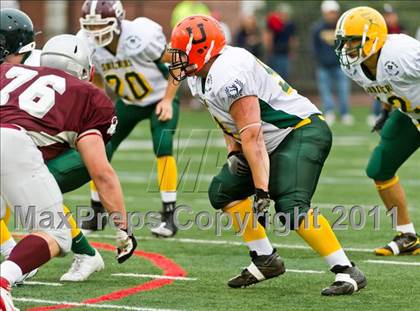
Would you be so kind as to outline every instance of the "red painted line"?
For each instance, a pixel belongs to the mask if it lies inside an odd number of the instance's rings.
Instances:
[[[170,285],[175,280],[165,279],[158,279],[156,280],[149,281],[133,287],[120,290],[94,298],[90,298],[83,301],[81,303],[93,304],[102,302],[119,300],[131,295],[144,291],[154,290],[162,287],[166,285]],[[134,256],[142,257],[150,261],[154,265],[162,270],[164,276],[179,276],[183,277],[187,275],[186,271],[181,268],[180,266],[170,259],[157,253],[153,253],[139,250],[134,252]],[[36,311],[57,310],[62,309],[77,308],[77,306],[63,304],[59,305],[49,306],[44,306],[27,309],[27,311]],[[98,249],[115,252],[115,247],[106,243],[92,242],[91,244]]]

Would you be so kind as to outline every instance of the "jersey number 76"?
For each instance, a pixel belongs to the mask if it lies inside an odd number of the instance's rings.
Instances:
[[[66,89],[66,82],[64,78],[56,75],[46,75],[40,77],[27,87],[25,91],[19,95],[18,99],[19,107],[20,109],[37,118],[43,118],[55,104],[55,92],[56,92],[62,95]],[[13,67],[7,71],[5,75],[7,79],[14,79],[4,87],[0,92],[0,106],[6,105],[8,103],[11,93],[24,84],[33,79],[38,75],[37,71],[19,67]]]

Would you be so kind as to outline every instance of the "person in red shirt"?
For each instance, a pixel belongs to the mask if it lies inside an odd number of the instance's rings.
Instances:
[[[133,254],[137,242],[127,226],[126,213],[121,187],[117,176],[107,159],[104,146],[115,130],[117,122],[112,102],[103,92],[89,83],[93,73],[88,48],[74,35],[60,35],[49,40],[44,46],[41,56],[41,67],[33,67],[3,63],[0,67],[1,169],[1,195],[15,211],[33,217],[24,226],[31,232],[15,246],[8,259],[1,264],[0,287],[1,291],[0,310],[15,310],[8,287],[24,274],[42,265],[54,257],[69,252],[71,245],[70,226],[66,221],[62,207],[63,198],[57,183],[44,162],[53,158],[70,148],[76,148],[80,153],[92,179],[95,183],[102,201],[108,213],[114,215],[113,219],[117,229],[118,261],[122,263]],[[50,220],[47,227],[45,220],[48,216]]]

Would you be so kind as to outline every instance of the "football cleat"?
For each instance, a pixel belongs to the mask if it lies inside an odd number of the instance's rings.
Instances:
[[[39,269],[35,269],[25,274],[12,285],[15,286],[20,286],[24,285],[24,282],[28,279],[32,278],[33,277],[37,274],[38,270]]]
[[[374,250],[375,255],[380,256],[406,255],[420,255],[420,238],[416,234],[410,233],[403,233],[399,232],[390,243],[383,247],[378,248]]]
[[[367,283],[366,279],[362,271],[360,270],[352,263],[352,267],[347,266],[343,266],[337,265],[332,268],[331,271],[336,274],[335,281],[328,287],[323,289],[321,293],[322,295],[327,296],[350,295],[366,287]]]
[[[101,202],[91,200],[91,207],[94,213],[94,217],[90,220],[86,221],[82,221],[81,228],[84,234],[89,233],[93,231],[104,230],[105,226],[107,225],[108,219],[107,217],[101,217],[101,222],[98,221],[99,217],[98,213],[99,214],[106,214],[106,211]]]
[[[279,276],[285,272],[285,268],[284,263],[282,259],[274,249],[272,255],[260,255],[259,257],[255,251],[251,251],[250,255],[252,259],[251,264],[246,268],[237,276],[233,278],[228,281],[228,286],[232,288],[243,288],[248,286],[254,284],[261,282],[265,280]]]
[[[166,238],[168,237],[172,237],[176,234],[178,229],[174,221],[174,213],[176,208],[175,203],[176,202],[172,202],[170,203],[164,203],[163,206],[163,212],[161,212],[161,223],[156,227],[151,229],[151,233],[157,237],[162,237]]]
[[[19,311],[19,309],[14,306],[12,298],[10,291],[10,285],[8,281],[4,278],[0,276],[0,310],[3,311]]]
[[[60,279],[60,281],[77,282],[81,282],[87,280],[92,273],[103,270],[105,266],[102,258],[99,252],[95,248],[95,255],[93,256],[86,255],[80,254],[75,254],[73,263],[70,268]]]

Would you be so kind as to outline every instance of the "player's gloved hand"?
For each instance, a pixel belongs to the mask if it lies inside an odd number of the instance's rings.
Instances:
[[[390,111],[386,109],[382,109],[381,113],[374,126],[371,131],[372,132],[378,131],[379,132],[381,130],[389,116]]]
[[[253,207],[254,212],[259,213],[264,213],[268,212],[270,204],[270,197],[268,192],[257,188],[255,191],[255,193]]]
[[[250,169],[247,161],[245,157],[242,152],[238,151],[231,151],[228,155],[227,162],[229,171],[233,174],[239,176],[245,176],[250,174]]]
[[[116,239],[117,249],[117,260],[120,264],[124,262],[131,257],[135,250],[137,246],[137,242],[133,234],[131,232],[130,236],[125,229],[117,229]]]

